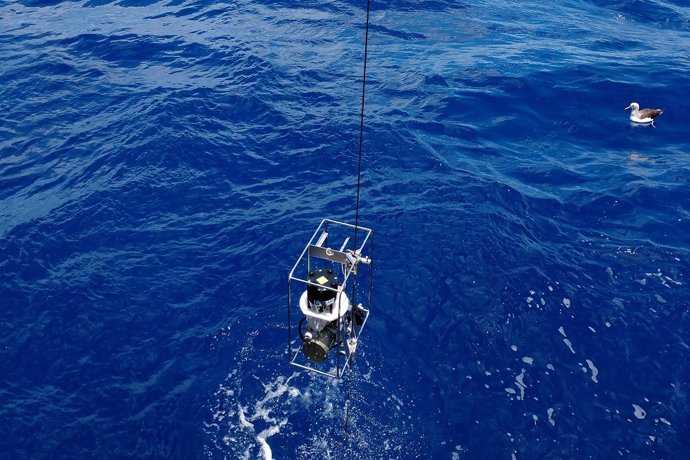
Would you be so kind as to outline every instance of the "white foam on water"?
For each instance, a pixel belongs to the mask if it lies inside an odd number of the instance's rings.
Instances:
[[[665,424],[670,426],[671,425],[671,421],[670,423],[666,418],[661,417],[660,416],[659,421]]]
[[[562,302],[563,304],[566,308],[570,308],[571,304],[571,303],[570,299],[566,298],[563,298]]]
[[[553,419],[554,409],[552,408],[548,408],[547,411],[548,422],[553,426],[555,426],[555,420]]]
[[[257,375],[255,355],[267,356],[254,342],[259,332],[249,334],[244,345],[239,347],[235,361],[227,364],[232,370],[218,387],[210,401],[208,419],[203,423],[209,439],[206,448],[207,453],[215,458],[273,459],[275,455],[301,460],[316,458],[330,459],[339,458],[348,441],[344,434],[343,423],[347,393],[346,379],[340,381],[301,371],[279,376],[282,369],[277,366],[267,375],[264,367]],[[370,379],[374,370],[367,360],[366,354],[359,353],[358,360],[366,374],[355,373],[352,387],[350,413],[351,441],[356,457],[358,451],[366,452],[375,458],[399,458],[405,453],[421,458],[424,442],[409,441],[417,425],[414,419],[415,401],[398,397],[400,386],[396,380],[378,376],[376,381]],[[382,390],[387,397],[366,401],[364,394],[370,391],[381,394]],[[269,349],[269,357],[282,363],[283,354]],[[379,416],[383,411],[389,415],[384,420]],[[316,425],[325,429],[312,430]],[[276,331],[284,325],[274,325]],[[273,333],[262,329],[261,334]]]
[[[215,394],[218,404],[212,408],[212,417],[213,423],[207,423],[206,427],[218,433],[223,446],[231,448],[235,455],[241,458],[255,458],[259,456],[266,460],[273,460],[273,454],[268,439],[278,433],[288,422],[287,411],[283,410],[280,416],[273,415],[274,409],[278,408],[277,400],[286,399],[290,400],[296,398],[300,395],[299,389],[291,386],[290,382],[298,373],[294,373],[291,377],[278,376],[271,381],[263,384],[263,395],[253,403],[243,404],[238,397],[241,391],[229,388],[227,383],[221,384]],[[228,375],[229,381],[236,381],[240,378],[235,370]]]
[[[676,285],[681,285],[684,283],[675,280],[669,277],[664,275],[663,278],[666,281]]]
[[[592,373],[591,378],[595,383],[598,383],[597,377],[599,372],[597,368],[594,364],[590,359],[586,359],[587,364],[590,369]]]
[[[511,345],[511,347],[510,347],[512,351],[516,352],[518,348],[517,347],[516,345]]]
[[[608,274],[612,281],[616,282],[616,278],[611,267],[607,267],[606,269],[606,273]]]
[[[451,458],[454,460],[460,460],[460,453],[462,450],[462,446],[460,445],[456,445],[455,448],[455,452],[454,450],[451,454]]]
[[[248,421],[245,415],[245,410],[239,403],[238,405],[238,409],[237,413],[238,415],[238,419],[240,423],[240,426],[244,428],[254,429],[254,425]]]
[[[657,294],[655,294],[655,297],[658,302],[662,303],[666,303],[666,301],[661,295]]]
[[[262,454],[265,460],[273,460],[272,450],[266,439],[271,436],[278,433],[283,426],[287,423],[287,419],[285,419],[280,421],[278,425],[272,426],[266,429],[261,431],[256,437],[257,441],[260,445]]]
[[[259,420],[266,422],[269,426],[256,434],[256,441],[260,447],[264,460],[271,460],[273,457],[271,448],[267,441],[269,437],[279,433],[281,428],[287,424],[287,416],[279,419],[271,416],[271,412],[274,408],[272,402],[286,395],[290,398],[296,397],[300,394],[299,389],[289,386],[291,380],[295,378],[298,373],[293,373],[290,377],[286,379],[281,375],[271,382],[263,384],[264,390],[264,397],[255,403],[254,408],[254,414],[248,419],[252,422]],[[254,423],[250,423],[251,427],[255,432]]]
[[[526,356],[522,358],[522,360],[524,363],[532,365],[534,361],[534,359],[528,356]]]
[[[634,414],[636,418],[640,419],[644,419],[646,416],[646,411],[640,406],[636,404],[632,404],[632,405],[634,409]]]
[[[653,273],[649,272],[645,273],[646,276],[650,278],[656,278],[660,281],[663,286],[667,288],[672,288],[671,284],[676,285],[682,285],[683,283],[675,280],[668,276],[663,274],[660,269],[657,269],[657,272]]]
[[[517,398],[517,399],[522,400],[524,400],[525,390],[527,386],[524,384],[525,369],[522,369],[520,374],[515,378],[515,382],[520,392],[520,394]]]
[[[572,345],[572,344],[569,339],[565,338],[564,337],[563,341],[569,349],[570,349],[571,353],[576,354],[576,353]]]

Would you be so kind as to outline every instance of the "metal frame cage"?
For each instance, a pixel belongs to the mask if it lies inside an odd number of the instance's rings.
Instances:
[[[346,369],[351,368],[359,338],[370,314],[372,297],[373,251],[373,233],[371,229],[324,218],[307,244],[290,272],[288,282],[288,342],[287,351],[290,364],[311,372],[338,379],[342,377]],[[338,300],[344,294],[349,302],[348,308],[357,308],[361,316],[361,324],[338,313],[336,323],[336,336],[325,360],[319,364],[309,361],[302,352],[305,344],[300,331],[301,321],[296,325],[292,325],[293,309],[305,320],[305,315],[300,306],[301,297],[305,296],[310,285],[335,292]],[[329,269],[342,274],[342,281],[338,282],[337,288],[328,286],[320,286],[309,280],[309,273],[317,269]],[[357,284],[357,278],[367,280],[366,285]],[[297,337],[293,341],[293,327],[298,329]],[[360,247],[353,247],[361,242]],[[331,247],[331,243],[338,245]]]

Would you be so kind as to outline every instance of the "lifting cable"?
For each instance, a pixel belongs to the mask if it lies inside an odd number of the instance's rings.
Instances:
[[[356,195],[355,218],[355,226],[354,245],[355,251],[357,248],[357,237],[359,214],[360,191],[361,181],[362,159],[364,132],[364,117],[365,101],[366,79],[367,69],[368,47],[369,18],[370,16],[370,0],[367,0],[367,5],[365,29],[365,36],[364,55],[363,66],[362,89],[361,98],[360,121],[359,146],[358,151],[358,160],[357,183]]]
[[[364,121],[365,99],[368,49],[368,39],[369,29],[370,7],[371,1],[367,0],[365,31],[364,56],[363,64],[361,102],[360,113],[360,128],[359,137],[358,160],[355,213],[354,250],[357,251],[358,245],[357,237],[358,233],[359,211],[362,163],[362,157],[364,133]],[[345,406],[345,432],[347,444],[348,457],[351,457],[351,442],[349,432],[349,420],[351,403],[352,385],[352,379],[354,359],[354,352],[350,359],[350,366],[347,395]],[[353,298],[352,302],[356,305],[355,292],[355,283],[353,279]],[[356,327],[353,320],[352,327]]]

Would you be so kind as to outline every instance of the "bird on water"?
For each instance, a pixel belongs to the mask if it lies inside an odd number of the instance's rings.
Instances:
[[[664,110],[660,109],[648,109],[650,108],[640,109],[638,102],[632,102],[625,110],[631,109],[630,120],[636,123],[652,123],[653,125],[654,118],[662,114]]]

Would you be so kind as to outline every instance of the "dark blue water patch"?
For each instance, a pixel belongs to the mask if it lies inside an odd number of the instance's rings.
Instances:
[[[153,0],[118,0],[117,5],[128,8],[142,8],[160,3]]]
[[[441,75],[432,75],[430,76],[426,76],[424,79],[424,84],[427,85],[436,85],[446,87],[450,86],[449,85],[445,78]]]
[[[428,12],[432,11],[453,12],[461,11],[467,8],[468,6],[466,2],[456,1],[447,1],[426,0],[419,2],[400,1],[396,5],[395,11],[410,12]],[[388,9],[386,4],[374,1],[371,3],[372,11],[384,10]]]
[[[21,0],[20,3],[25,6],[30,7],[35,7],[37,8],[54,6],[64,2],[64,0]]]
[[[419,40],[423,40],[427,38],[425,35],[417,33],[411,32],[399,31],[393,30],[383,26],[372,25],[370,29],[372,34],[387,35],[396,38],[408,41]]]
[[[683,18],[681,14],[674,8],[669,7],[653,2],[638,2],[634,6],[626,2],[613,1],[607,0],[593,0],[592,3],[598,7],[605,8],[615,13],[622,15],[627,19],[631,19],[636,23],[656,29],[667,29],[679,31],[687,31],[689,26],[687,18]],[[636,27],[632,26],[630,30],[633,34]]]
[[[630,38],[625,39],[616,37],[604,40],[596,40],[592,42],[592,51],[616,52],[648,49],[648,47],[644,41],[640,39],[634,40]],[[637,38],[636,36],[631,38]]]
[[[185,280],[182,284],[171,281],[160,283],[167,273],[175,277],[178,269],[170,265],[164,241],[179,236],[182,229],[173,230],[170,234],[137,232],[150,247],[147,254],[121,244],[130,239],[124,230],[104,239],[102,234],[90,234],[82,222],[95,220],[89,214],[93,207],[73,213],[77,218],[44,229],[56,237],[48,250],[36,258],[27,242],[31,240],[31,234],[19,238],[23,253],[19,259],[47,270],[46,282],[34,280],[31,270],[22,273],[23,283],[6,300],[27,305],[22,316],[14,318],[9,336],[14,346],[4,351],[26,363],[17,369],[16,388],[12,395],[21,401],[37,401],[26,407],[26,422],[15,425],[18,433],[35,432],[37,436],[50,436],[49,447],[58,448],[65,443],[75,442],[87,453],[93,448],[144,456],[171,450],[180,454],[187,449],[176,444],[179,435],[162,429],[149,438],[126,438],[121,436],[134,426],[146,426],[160,417],[153,415],[162,409],[172,417],[181,417],[186,409],[177,410],[178,401],[184,401],[187,382],[195,373],[193,359],[188,363],[193,367],[180,368],[179,349],[159,343],[163,329],[151,327],[147,333],[141,330],[141,324],[159,324],[172,305],[190,301],[185,291],[195,272],[204,278],[203,285],[210,286],[210,278],[197,270],[184,270],[178,274]],[[207,348],[203,329],[179,335],[174,341],[188,352]],[[25,379],[45,381],[53,390],[44,398],[20,390]],[[63,374],[70,361],[54,361],[46,350],[81,360],[82,372]],[[100,217],[109,221],[116,215],[118,221],[126,216],[126,211],[113,206]],[[168,332],[177,336],[185,315],[197,310],[176,308],[179,322]],[[48,303],[63,313],[59,317],[46,316],[40,307]],[[22,446],[33,453],[32,435]],[[90,429],[80,429],[86,419],[92,420]],[[99,433],[96,447],[91,443],[94,431]],[[133,262],[132,269],[121,265],[126,260]],[[154,298],[155,308],[143,307]],[[26,292],[28,302],[21,300],[21,291]],[[107,322],[114,316],[120,317],[117,323]],[[109,419],[121,420],[111,426]],[[61,401],[45,404],[46,399]],[[15,234],[20,236],[23,229],[16,229]],[[195,407],[185,402],[182,407]],[[180,391],[169,391],[179,386]],[[111,434],[103,437],[104,430]]]
[[[585,183],[587,180],[583,175],[575,171],[552,165],[533,165],[526,165],[522,168],[513,169],[513,173],[520,182],[527,184],[550,184],[554,186],[560,186],[567,187]]]
[[[83,6],[88,8],[89,7],[93,8],[111,4],[112,3],[114,3],[114,0],[86,0],[83,4]]]
[[[130,34],[115,36],[107,36],[95,34],[82,34],[82,35],[63,40],[58,45],[72,48],[77,55],[89,54],[99,59],[116,63],[124,67],[135,67],[146,61],[164,61],[163,56],[177,45],[173,42],[169,44],[159,41],[168,37],[146,37]],[[190,56],[199,57],[198,47],[190,52]],[[184,50],[189,50],[189,46],[185,46]]]

